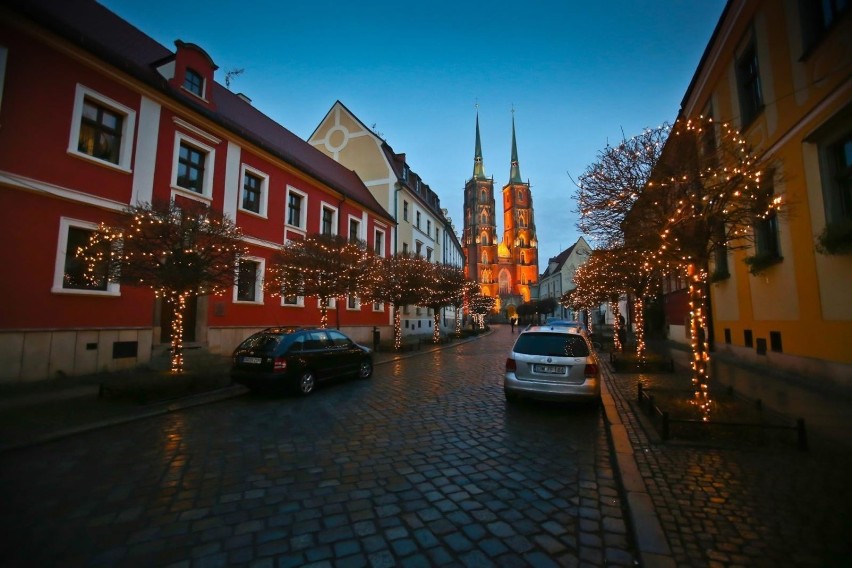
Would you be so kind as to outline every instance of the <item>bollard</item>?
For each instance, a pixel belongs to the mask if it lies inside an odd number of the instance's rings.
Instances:
[[[808,445],[805,421],[802,417],[797,420],[797,429],[798,449],[801,451],[808,451]]]

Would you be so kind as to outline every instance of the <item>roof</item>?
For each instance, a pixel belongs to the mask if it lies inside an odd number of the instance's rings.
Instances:
[[[269,153],[388,221],[395,222],[392,216],[378,202],[354,171],[350,170],[324,154],[258,110],[245,100],[219,83],[213,82],[210,98],[214,101],[215,109],[206,108],[170,85],[166,79],[156,71],[156,65],[175,56],[175,53],[93,0],[2,0],[3,4],[9,7],[138,80],[178,101],[183,105]]]
[[[561,252],[555,257],[550,258],[547,267],[541,277],[544,278],[560,271],[564,264],[570,256],[576,246],[577,242],[575,244]],[[551,266],[553,267],[551,271]]]

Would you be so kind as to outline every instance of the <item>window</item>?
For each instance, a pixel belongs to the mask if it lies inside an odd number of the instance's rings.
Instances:
[[[327,308],[330,309],[336,309],[337,305],[336,300],[336,298],[329,298]],[[318,297],[317,302],[317,308],[321,310],[321,301]]]
[[[183,87],[188,91],[199,97],[203,97],[203,93],[204,81],[202,75],[190,68],[186,69]]]
[[[374,251],[377,256],[382,257],[386,256],[385,255],[384,238],[385,234],[383,230],[375,229],[374,234]]]
[[[488,222],[488,217],[487,212],[483,211],[481,215],[481,223],[483,224],[487,224]]]
[[[416,241],[415,255],[419,257],[423,255],[422,254],[423,243],[419,241]]]
[[[700,138],[700,153],[707,167],[718,167],[717,137],[715,122],[711,122],[714,115],[713,106],[711,102],[705,109],[703,116],[708,119]]]
[[[824,0],[820,1],[808,0],[799,0],[799,9],[802,26],[802,47],[806,54],[817,44],[831,27],[839,20],[841,15],[850,7],[848,0]]]
[[[736,71],[738,92],[740,107],[741,123],[743,130],[756,118],[763,108],[763,97],[759,72],[758,53],[753,39],[736,60]]]
[[[349,238],[350,242],[356,242],[361,240],[361,225],[360,220],[350,217],[349,222]]]
[[[172,187],[211,199],[212,195],[213,166],[215,162],[215,149],[177,132],[176,136],[173,168]]]
[[[776,258],[781,259],[778,231],[778,217],[775,209],[772,209],[765,217],[757,220],[754,227],[755,247],[755,256],[771,259]],[[771,186],[767,193],[767,198],[771,201],[774,192]],[[771,180],[772,176],[771,173],[766,176]]]
[[[402,250],[403,254],[408,254],[409,250],[409,248],[408,243],[403,243],[403,247]]]
[[[427,218],[426,231],[427,235],[431,235],[431,220],[428,220]]]
[[[296,190],[288,186],[287,191],[287,203],[286,222],[289,226],[300,229],[305,230],[306,226],[306,217],[307,195]]]
[[[281,301],[282,306],[297,307],[304,307],[304,296],[284,296]]]
[[[266,206],[268,190],[268,176],[247,166],[243,166],[243,188],[240,206],[242,210],[254,213],[266,217]]]
[[[77,85],[75,97],[68,151],[70,153],[106,165],[117,167],[126,171],[130,170],[132,155],[132,144],[136,114],[133,110],[93,91],[81,85]]]
[[[436,241],[440,241],[440,230],[437,226],[435,229],[435,239]]]
[[[771,351],[780,353],[783,352],[781,334],[781,332],[777,331],[769,331],[770,339],[770,347]]]
[[[416,222],[415,224],[418,229],[421,227],[421,214],[418,210],[416,213]]]
[[[744,346],[749,348],[753,347],[753,334],[752,330],[744,330]]]
[[[347,310],[360,310],[360,302],[358,297],[353,295],[347,296]]]
[[[408,204],[409,206],[408,202],[404,201],[403,202],[403,219],[408,222],[409,218],[408,209],[409,209]]]
[[[376,312],[383,312],[384,310],[384,303],[380,302],[374,302],[373,305],[373,311]]]
[[[321,220],[320,233],[323,235],[331,235],[335,234],[335,220],[336,212],[333,208],[325,207],[322,207]]]
[[[110,295],[119,295],[119,285],[108,281],[108,266],[106,261],[95,266],[93,273],[89,273],[87,264],[83,259],[76,256],[78,248],[87,246],[91,236],[97,228],[97,224],[93,223],[62,218],[60,224],[52,292],[61,292]],[[108,244],[103,244],[103,252],[108,252]]]
[[[264,267],[264,263],[263,259],[245,258],[240,260],[238,269],[238,273],[234,300],[237,302],[263,303],[262,290],[262,278]]]
[[[840,138],[824,146],[823,152],[824,174],[823,190],[826,210],[826,221],[832,224],[843,223],[852,220],[852,130],[847,130]]]
[[[428,247],[427,248],[426,260],[431,262],[432,261],[433,249]]]

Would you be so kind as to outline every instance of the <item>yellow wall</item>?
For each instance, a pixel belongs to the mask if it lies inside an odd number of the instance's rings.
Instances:
[[[698,73],[683,110],[685,116],[699,115],[712,103],[715,120],[739,122],[740,112],[737,91],[735,62],[737,53],[754,33],[758,55],[764,109],[743,133],[748,141],[776,173],[775,192],[784,196],[786,210],[778,225],[782,262],[753,277],[742,260],[754,250],[735,251],[729,256],[730,279],[711,285],[716,345],[724,347],[724,329],[731,331],[731,349],[747,357],[754,355],[744,348],[743,330],[752,330],[755,339],[769,339],[769,331],[781,332],[783,353],[768,353],[765,362],[803,370],[810,369],[852,385],[852,255],[830,256],[817,253],[813,244],[825,225],[818,147],[807,138],[852,101],[852,81],[849,70],[852,63],[852,19],[846,15],[804,58],[797,0],[747,0],[729,3],[727,20],[721,23],[702,69]]]

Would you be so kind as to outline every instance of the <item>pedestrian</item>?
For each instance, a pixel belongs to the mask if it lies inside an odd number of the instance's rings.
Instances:
[[[623,315],[619,314],[618,319],[619,322],[618,333],[619,342],[621,346],[622,352],[626,352],[627,348],[626,343],[627,339],[625,319]]]
[[[516,323],[516,319],[513,317],[511,318],[510,319],[511,333],[514,334],[514,328]]]

